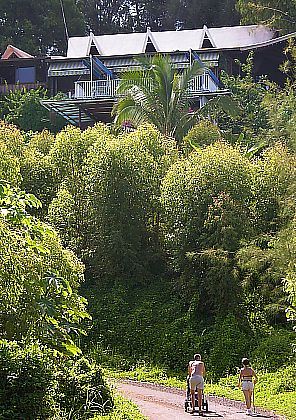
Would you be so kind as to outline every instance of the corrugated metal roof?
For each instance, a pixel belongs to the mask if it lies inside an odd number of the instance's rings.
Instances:
[[[134,68],[139,67],[139,65],[135,59],[131,57],[117,57],[113,58],[101,59],[106,67],[119,71],[129,70],[133,67]],[[182,67],[186,67],[189,63],[189,58],[188,53],[183,53],[181,54],[172,54],[170,57],[172,63],[177,64],[179,68]],[[213,65],[217,65],[219,58],[219,53],[215,52],[208,52],[199,54],[200,59],[205,63],[209,63],[209,62]]]
[[[295,32],[275,38],[270,40],[264,41],[258,44],[256,44],[256,47],[263,47],[271,45],[285,41],[289,39],[294,38],[296,37],[296,32]],[[247,50],[251,48],[247,46],[246,46],[244,47],[242,47],[241,50]]]
[[[204,62],[214,62],[219,60],[219,53],[215,52],[207,52],[205,53],[199,53],[199,55],[200,59]]]
[[[83,75],[90,74],[90,71],[85,64],[81,60],[79,61],[64,61],[64,60],[61,62],[56,62],[50,63],[48,71],[48,75],[49,77],[60,76],[79,75]]]
[[[56,61],[49,64],[48,76],[51,77],[75,75],[85,75],[90,74],[89,66],[85,65],[85,60],[73,61],[68,61],[64,58],[60,61]],[[102,61],[107,68],[112,69],[116,74],[134,69],[140,68],[140,64],[132,57],[115,57],[113,58],[102,59]],[[184,53],[180,54],[172,54],[170,58],[176,68],[185,68],[189,66],[189,57],[188,53]],[[215,52],[207,52],[199,54],[200,59],[206,64],[210,64],[212,66],[218,66],[219,53]]]
[[[47,110],[55,112],[59,114],[64,118],[70,123],[79,126],[80,124],[83,126],[87,126],[92,124],[96,121],[106,121],[111,120],[111,111],[114,103],[114,99],[110,100],[106,99],[88,100],[65,99],[63,100],[42,100],[41,103]]]
[[[164,53],[170,53],[180,51],[187,51],[191,49],[200,51],[203,39],[206,32],[213,42],[216,49],[231,48],[239,48],[258,44],[274,39],[275,31],[262,25],[251,25],[249,26],[242,26],[215,28],[208,28],[189,30],[175,31],[153,32],[149,31],[149,36],[147,36],[148,32],[144,33],[133,33],[95,36],[96,44],[99,48],[100,55],[105,56],[116,56],[135,55],[144,53],[147,42],[150,39],[156,46],[157,51]],[[84,57],[89,55],[90,41],[90,36],[85,37],[73,37],[69,39],[67,57]]]

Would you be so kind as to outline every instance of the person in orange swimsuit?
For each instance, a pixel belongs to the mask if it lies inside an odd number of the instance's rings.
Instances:
[[[250,362],[248,358],[243,358],[242,360],[242,364],[243,366],[240,371],[238,387],[241,387],[244,394],[247,410],[246,414],[248,415],[252,415],[251,404],[254,387],[258,379],[256,374],[254,370],[250,367]]]

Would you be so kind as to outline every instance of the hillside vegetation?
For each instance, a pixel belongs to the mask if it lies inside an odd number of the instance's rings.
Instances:
[[[249,356],[261,379],[258,385],[261,401],[293,418],[293,396],[295,392],[295,334],[293,327],[296,306],[295,153],[296,102],[294,84],[289,82],[283,90],[269,84],[269,90],[262,89],[262,83],[254,83],[246,67],[246,76],[242,79],[225,77],[225,82],[232,89],[242,111],[234,117],[215,111],[215,124],[200,118],[178,146],[175,140],[160,133],[154,126],[146,124],[129,133],[99,123],[84,131],[70,125],[55,135],[45,129],[41,132],[23,131],[6,123],[0,123],[0,276],[1,282],[0,341],[0,412],[3,418],[18,418],[25,413],[28,418],[88,418],[107,415],[111,418],[114,399],[105,382],[99,364],[138,378],[162,380],[174,375],[184,380],[188,360],[199,351],[206,362],[211,391],[235,397],[234,378],[242,356]],[[268,392],[272,395],[264,400],[262,395]],[[282,408],[274,399],[284,402]]]

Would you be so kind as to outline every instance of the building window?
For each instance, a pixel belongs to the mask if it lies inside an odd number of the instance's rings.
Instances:
[[[146,46],[145,53],[156,53],[157,51],[154,45],[150,39],[147,42]]]
[[[201,49],[202,48],[214,48],[214,46],[213,46],[211,41],[207,35],[205,34],[202,45]]]
[[[95,44],[92,44],[90,50],[90,54],[94,56],[98,56],[100,55],[97,48]]]
[[[36,79],[36,71],[35,67],[25,67],[21,68],[17,68],[16,71],[16,75],[15,79],[16,83],[35,83]]]

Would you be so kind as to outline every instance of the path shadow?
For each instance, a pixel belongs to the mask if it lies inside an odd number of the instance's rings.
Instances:
[[[191,415],[191,416],[200,418],[201,419],[221,418],[225,417],[224,416],[214,411],[209,411],[207,412],[203,412],[203,414],[201,415],[197,412]],[[270,419],[274,417],[271,415],[259,413],[253,413],[251,417],[250,415],[250,418],[253,418]],[[241,410],[240,414],[244,414],[246,412],[242,411]]]
[[[206,411],[208,412],[203,412],[202,415],[198,415],[200,414],[197,412],[193,414],[192,415],[192,416],[197,417],[201,419],[214,418],[221,418],[224,416],[214,411]]]
[[[254,411],[250,417],[249,415],[250,420],[251,418],[255,418],[270,419],[275,417],[272,415],[261,413],[254,413]],[[238,411],[238,413],[243,414],[245,414],[245,411]]]

